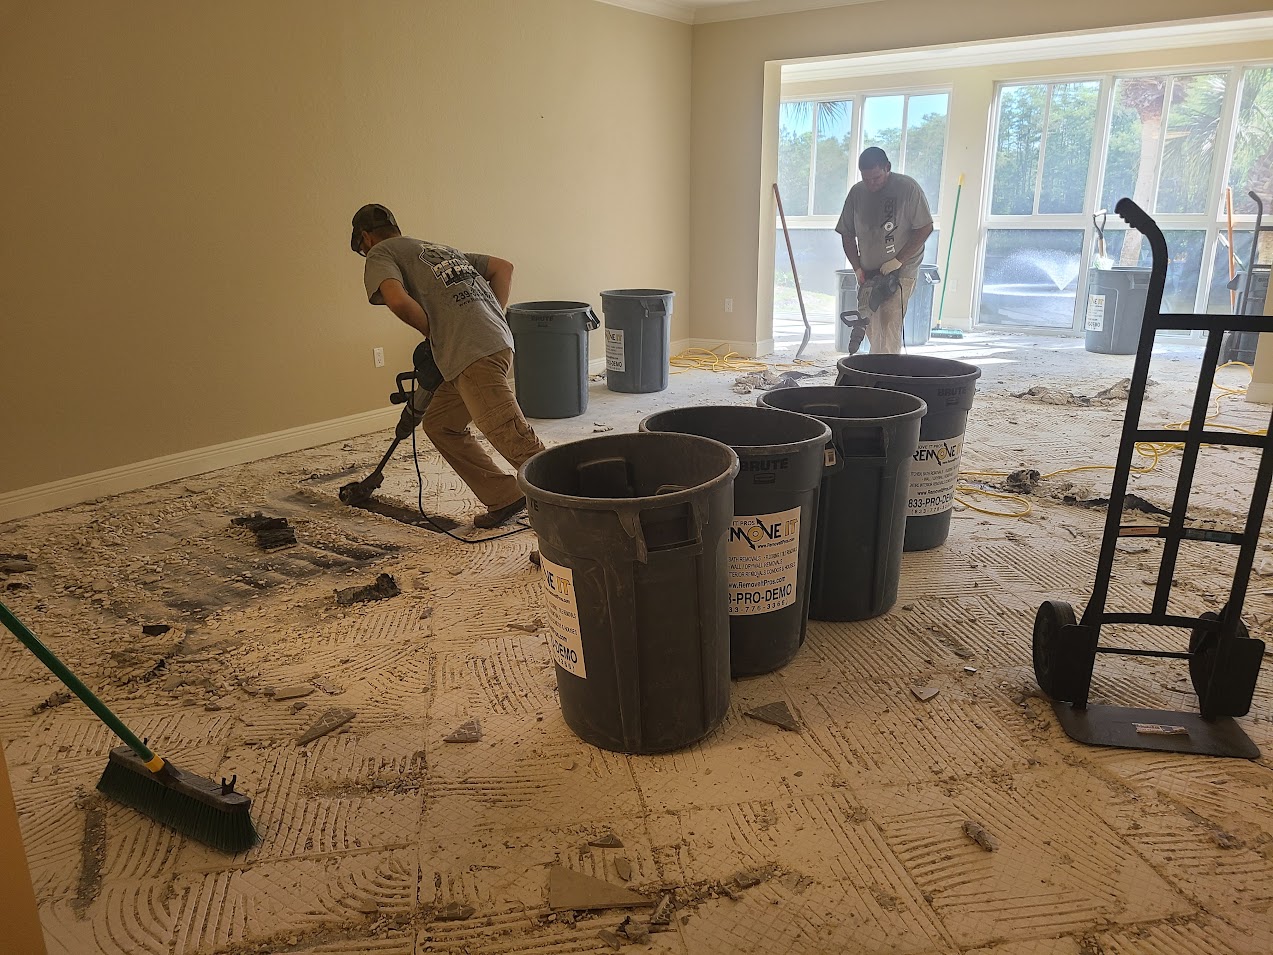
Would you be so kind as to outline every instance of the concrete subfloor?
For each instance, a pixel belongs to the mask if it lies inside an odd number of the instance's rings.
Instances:
[[[0,728],[51,953],[290,953],[607,953],[625,915],[648,920],[650,907],[571,916],[548,909],[548,868],[562,865],[650,897],[673,890],[677,912],[649,949],[685,953],[976,953],[980,955],[1211,955],[1273,952],[1273,672],[1265,666],[1250,716],[1238,721],[1265,753],[1252,762],[1080,746],[1064,736],[1034,681],[1029,640],[1040,600],[1066,598],[1081,610],[1091,589],[1104,511],[1082,503],[1108,492],[1109,470],[1075,471],[1043,480],[1026,518],[997,517],[960,505],[944,548],[905,556],[898,602],[884,617],[853,624],[812,623],[801,653],[781,672],[736,682],[725,723],[701,743],[669,755],[635,758],[582,744],[560,717],[529,533],[471,546],[338,503],[337,488],[373,467],[388,441],[387,431],[0,525],[0,552],[27,554],[36,569],[3,577],[4,600],[127,721],[185,769],[215,778],[237,774],[264,838],[259,847],[231,858],[176,836],[93,792],[113,737],[13,640],[0,640]],[[1130,373],[1132,357],[1089,355],[1076,340],[975,335],[920,350],[976,362],[984,371],[969,428],[964,471],[1056,470],[1112,463],[1125,404],[1084,401]],[[643,414],[677,405],[756,400],[730,391],[735,374],[677,370],[667,393],[623,397],[594,382],[585,416],[535,424],[549,443],[634,427]],[[1093,687],[1095,701],[1187,710],[1197,706],[1183,661],[1101,657]],[[1205,453],[1193,514],[1226,527],[1244,515],[1255,463],[1251,451]],[[1191,616],[1223,604],[1233,550],[1200,543],[1184,548],[1171,609]],[[1156,354],[1145,424],[1185,419],[1200,347],[1179,341]],[[1156,566],[1154,542],[1122,543],[1109,609],[1145,608]],[[434,453],[421,449],[425,509],[464,519],[477,505]],[[1273,620],[1273,554],[1259,553],[1244,616],[1253,636],[1268,640]],[[288,518],[299,544],[266,554],[230,519],[257,511]],[[382,602],[338,606],[334,590],[372,581],[390,572],[403,593]],[[379,499],[415,504],[416,470],[403,453],[390,466]],[[1170,455],[1130,489],[1153,504],[1169,505],[1175,465]],[[357,713],[341,730],[302,747],[295,738],[331,707]],[[783,700],[800,721],[796,733],[743,717],[748,708]],[[1269,409],[1224,399],[1220,421],[1264,428]],[[1124,633],[1142,646],[1182,650],[1180,632]],[[447,744],[442,738],[470,719],[481,721],[480,742]],[[987,829],[999,848],[987,852],[964,832],[970,819]],[[835,356],[820,345],[802,370],[831,369]],[[1011,508],[1011,501],[964,493],[961,500],[989,509]],[[1247,375],[1230,367],[1220,381],[1240,388]],[[307,696],[277,700],[272,692],[299,685]],[[923,703],[910,690],[916,685],[941,691]],[[588,845],[611,831],[621,847]],[[146,623],[173,629],[146,637]]]

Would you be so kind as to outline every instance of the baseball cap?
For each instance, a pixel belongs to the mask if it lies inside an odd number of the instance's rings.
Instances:
[[[365,231],[371,232],[380,227],[389,226],[400,229],[394,216],[388,208],[380,204],[373,203],[362,206],[354,215],[352,221],[351,244],[351,250],[358,253],[361,242],[361,233]]]

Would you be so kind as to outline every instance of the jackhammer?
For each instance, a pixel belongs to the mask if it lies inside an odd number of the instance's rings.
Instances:
[[[409,437],[422,421],[434,394],[444,379],[434,359],[430,342],[427,338],[416,347],[413,355],[413,370],[396,375],[397,390],[390,395],[391,403],[405,405],[395,429],[394,439],[374,471],[364,479],[344,485],[339,489],[339,499],[349,506],[365,505],[384,482],[383,471],[398,445]]]

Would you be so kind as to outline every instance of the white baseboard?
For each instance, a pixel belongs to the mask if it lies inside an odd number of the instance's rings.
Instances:
[[[336,419],[157,458],[0,494],[0,523],[124,492],[143,488],[273,456],[359,436],[392,427],[400,414],[400,408],[390,407]]]

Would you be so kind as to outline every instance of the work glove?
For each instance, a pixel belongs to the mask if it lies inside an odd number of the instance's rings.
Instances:
[[[891,259],[882,264],[879,271],[884,275],[888,275],[902,267],[902,265],[897,258],[891,258]]]

